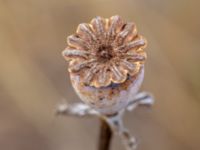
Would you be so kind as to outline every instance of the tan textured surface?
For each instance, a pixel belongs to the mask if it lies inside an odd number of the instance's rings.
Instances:
[[[134,22],[130,22],[124,21],[119,15],[114,15],[109,18],[105,18],[98,16],[94,17],[90,23],[80,23],[75,33],[67,37],[67,46],[62,53],[64,57],[69,63],[69,71],[71,75],[74,74],[79,78],[79,84],[88,85],[97,88],[106,87],[112,84],[121,84],[127,80],[128,75],[133,76],[137,74],[144,63],[146,59],[146,53],[144,50],[147,44],[147,42],[143,36],[139,35]]]
[[[194,0],[190,1],[172,0],[167,1],[153,0],[90,0],[78,1],[70,0],[66,1],[62,0],[58,1],[48,0],[1,0],[0,3],[0,149],[7,150],[94,150],[96,145],[98,126],[98,122],[96,118],[86,119],[66,118],[54,117],[54,109],[56,104],[64,98],[71,102],[78,101],[78,99],[70,84],[67,72],[66,64],[61,55],[61,51],[65,48],[66,44],[65,40],[67,36],[73,33],[79,23],[87,21],[97,15],[108,17],[118,14],[126,20],[136,22],[139,32],[148,39],[148,46],[147,50],[148,56],[145,78],[143,89],[153,92],[157,101],[152,109],[141,108],[132,113],[127,114],[125,118],[126,124],[129,128],[140,140],[139,150],[200,150],[200,145],[199,141],[200,137],[200,96],[199,92],[200,88],[200,57],[199,47],[200,33],[199,26],[200,22],[199,15],[199,2]],[[120,150],[124,148],[116,137],[113,142],[113,149]]]

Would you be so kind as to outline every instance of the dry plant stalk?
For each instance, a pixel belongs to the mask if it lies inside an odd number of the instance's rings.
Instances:
[[[65,108],[59,108],[58,112],[62,114],[69,114],[81,116],[88,115],[96,115],[103,119],[110,126],[114,133],[117,133],[123,140],[127,148],[128,149],[133,150],[136,146],[135,140],[123,126],[122,118],[125,109],[131,110],[139,104],[143,103],[148,105],[152,104],[153,100],[149,94],[143,92],[140,101],[137,97],[138,91],[142,83],[144,75],[144,63],[147,57],[144,49],[147,43],[144,37],[138,34],[135,23],[129,22],[125,22],[118,16],[113,16],[107,19],[97,16],[89,23],[83,23],[78,26],[76,33],[67,38],[67,47],[62,53],[64,57],[69,63],[69,68],[68,68],[72,84],[76,92],[85,104],[81,103],[68,106],[68,105],[60,106]],[[147,98],[143,96],[147,96]]]

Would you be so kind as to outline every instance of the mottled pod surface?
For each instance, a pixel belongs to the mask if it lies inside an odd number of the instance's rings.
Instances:
[[[145,38],[138,34],[135,23],[129,22],[125,22],[118,16],[113,16],[107,19],[97,16],[89,23],[80,23],[75,34],[68,36],[67,41],[67,46],[63,53],[64,58],[69,62],[69,69],[72,84],[80,98],[85,102],[100,112],[109,114],[117,111],[123,108],[139,89],[143,79],[144,69],[144,63],[147,57],[144,49],[146,46],[146,42]]]

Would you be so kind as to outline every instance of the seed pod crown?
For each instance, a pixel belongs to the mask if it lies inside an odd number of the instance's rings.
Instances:
[[[64,58],[69,62],[69,71],[71,74],[75,74],[79,76],[80,83],[82,83],[85,85],[92,86],[96,88],[105,87],[112,84],[119,84],[125,82],[129,75],[132,76],[136,75],[140,70],[146,58],[146,52],[143,50],[146,46],[146,42],[145,38],[138,34],[136,26],[133,22],[125,22],[118,16],[112,16],[111,18],[107,19],[97,16],[89,23],[83,23],[79,25],[75,34],[71,35],[67,38],[67,46],[63,53]]]

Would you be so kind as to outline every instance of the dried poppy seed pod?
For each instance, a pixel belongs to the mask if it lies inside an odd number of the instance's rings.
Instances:
[[[146,58],[146,54],[144,51],[146,44],[146,40],[142,36],[138,35],[135,23],[125,22],[118,16],[113,16],[107,20],[101,17],[96,17],[89,23],[83,23],[78,26],[76,33],[68,37],[67,40],[68,46],[63,52],[64,57],[69,63],[69,71],[72,84],[75,90],[81,99],[83,101],[90,106],[101,113],[106,114],[113,114],[126,107],[127,103],[132,99],[138,91],[143,80],[144,72],[144,62]]]

